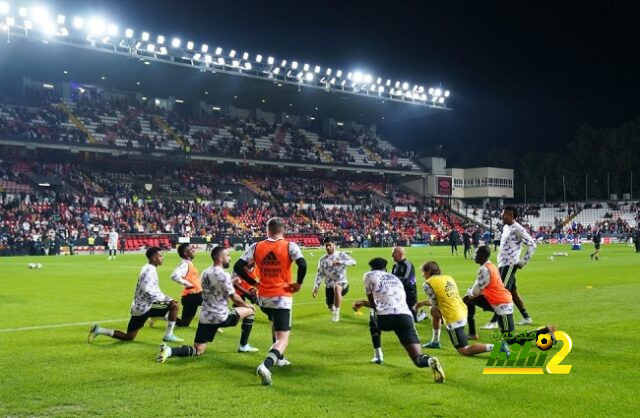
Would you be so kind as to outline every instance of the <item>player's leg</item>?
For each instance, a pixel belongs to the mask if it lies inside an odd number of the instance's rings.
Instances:
[[[484,296],[482,295],[472,299],[465,298],[464,300],[467,305],[468,314],[467,321],[469,329],[468,337],[467,338],[471,340],[477,340],[478,338],[476,330],[476,326],[475,317],[476,307],[479,307],[486,311],[493,312],[493,309]]]
[[[157,357],[158,362],[163,363],[170,357],[184,357],[199,356],[205,352],[207,344],[213,341],[220,325],[221,324],[207,324],[199,323],[196,332],[194,339],[194,343],[192,346],[186,345],[178,347],[171,347],[166,344],[161,344]]]
[[[168,313],[167,324],[165,330],[163,341],[168,342],[180,342],[184,340],[174,335],[173,332],[175,327],[179,309],[177,302],[171,301],[168,306]]]
[[[335,295],[334,288],[330,286],[325,286],[325,300],[327,307],[332,313],[335,312],[335,305],[334,307]]]
[[[250,308],[242,307],[236,307],[235,310],[242,321],[241,328],[241,335],[238,349],[237,352],[255,352],[259,351],[259,349],[250,345],[248,342],[252,329],[254,323],[255,315],[255,310]]]
[[[342,284],[336,284],[333,289],[334,293],[333,308],[334,306],[332,321],[334,322],[338,322],[340,317],[340,309],[342,301],[345,288]],[[346,288],[348,291],[348,284]]]
[[[138,316],[131,316],[126,333],[118,330],[101,327],[97,324],[93,325],[89,332],[88,338],[88,342],[92,343],[95,338],[100,335],[106,336],[123,341],[133,341],[139,331],[144,325],[151,312],[147,312],[146,314]]]
[[[258,367],[256,372],[261,378],[263,385],[272,385],[271,373],[271,369],[279,360],[284,361],[284,353],[288,345],[291,325],[291,309],[280,309],[262,308],[268,315],[272,321],[275,334],[275,341],[265,359]]]
[[[461,355],[468,356],[473,356],[473,355],[491,351],[495,345],[491,344],[477,344],[469,345],[467,336],[463,326],[451,330],[447,328],[447,332],[454,347]]]
[[[437,308],[431,307],[430,311],[432,319],[432,337],[431,341],[422,345],[425,348],[441,348],[440,341],[440,333],[442,320],[440,311]]]
[[[182,316],[176,319],[176,326],[181,327],[188,327],[192,321],[196,314],[198,307],[202,305],[202,293],[200,292],[198,293],[192,293],[182,297],[181,299],[182,309]]]
[[[430,367],[432,371],[435,383],[443,383],[445,378],[444,371],[438,359],[423,353],[421,348],[412,317],[408,315],[387,315],[383,318],[383,322],[391,322],[388,324],[381,325],[380,328],[384,330],[385,328],[392,327],[400,342],[415,365],[420,368]]]
[[[372,363],[379,364],[384,364],[384,358],[383,353],[381,347],[381,334],[382,330],[378,327],[378,318],[374,311],[370,309],[369,327],[371,338],[372,343],[374,351],[374,356],[371,361]]]

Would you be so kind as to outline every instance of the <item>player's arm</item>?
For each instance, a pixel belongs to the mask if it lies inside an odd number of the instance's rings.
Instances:
[[[188,271],[188,267],[186,263],[182,263],[177,267],[175,268],[171,274],[170,279],[180,284],[186,288],[194,287],[191,283],[184,279]]]
[[[291,291],[295,293],[295,292],[299,291],[302,284],[306,275],[307,269],[307,264],[298,245],[296,243],[290,242],[289,245],[289,255],[290,259],[296,263],[297,269],[297,276],[296,283],[291,283],[290,285]]]
[[[257,243],[253,243],[238,260],[234,264],[233,270],[238,276],[253,286],[257,286],[258,282],[249,276],[247,265],[254,263],[254,256]]]
[[[481,266],[478,271],[478,273],[474,283],[468,290],[465,298],[472,299],[481,295],[483,290],[487,287],[490,281],[490,275],[489,271],[485,266]]]
[[[422,301],[417,303],[415,307],[417,309],[423,306],[431,306],[437,309],[438,309],[438,306],[434,291],[428,283],[425,283],[423,288],[428,297],[428,300]]]
[[[315,298],[322,281],[326,279],[326,275],[324,271],[323,264],[323,258],[321,258],[318,262],[317,272],[312,293],[312,296]]]
[[[158,285],[158,279],[156,274],[154,278],[154,274],[149,271],[146,271],[141,281],[141,293],[144,295],[145,299],[160,302],[170,302],[174,300],[163,293],[160,289]]]
[[[523,259],[517,263],[518,267],[522,268],[529,262],[536,250],[537,245],[533,239],[526,230],[522,227],[517,229],[516,232],[517,235],[527,247],[527,250],[525,254]]]
[[[350,256],[346,253],[345,252],[341,252],[341,263],[346,266],[352,266],[357,264],[356,260]]]

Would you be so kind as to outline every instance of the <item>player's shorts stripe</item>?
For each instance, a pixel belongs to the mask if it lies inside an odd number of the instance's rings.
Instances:
[[[503,284],[507,285],[506,284],[511,277],[513,271],[514,265],[510,265],[507,271],[507,273],[503,279]]]

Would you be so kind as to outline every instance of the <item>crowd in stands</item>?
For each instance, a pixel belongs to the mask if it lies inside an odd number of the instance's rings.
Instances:
[[[264,235],[265,221],[272,216],[281,216],[288,220],[290,234],[312,234],[319,238],[328,234],[339,237],[345,245],[364,246],[413,241],[435,241],[444,239],[452,227],[461,228],[461,220],[432,202],[414,200],[415,206],[405,206],[403,211],[395,211],[395,197],[407,198],[396,185],[379,182],[347,180],[313,179],[287,175],[269,176],[241,173],[218,173],[200,170],[161,170],[150,172],[70,164],[7,161],[0,163],[2,178],[15,184],[29,185],[29,175],[49,176],[62,179],[64,186],[54,191],[31,185],[21,193],[3,189],[0,195],[0,247],[31,252],[36,248],[56,242],[71,243],[89,237],[102,237],[113,227],[122,234],[160,233],[195,237],[212,236],[217,243],[227,238],[248,242]],[[156,189],[146,190],[146,184],[153,184]]]
[[[412,153],[402,153],[378,136],[365,129],[340,126],[329,136],[314,131],[312,126],[301,127],[288,122],[274,123],[248,116],[242,117],[216,112],[198,117],[184,117],[173,111],[167,111],[148,100],[137,101],[130,96],[75,89],[64,101],[50,90],[28,88],[24,99],[12,101],[4,98],[5,104],[0,104],[0,136],[4,138],[80,144],[92,144],[146,152],[154,151],[196,153],[239,158],[276,160],[323,164],[351,165],[412,170],[421,170],[412,160]]]

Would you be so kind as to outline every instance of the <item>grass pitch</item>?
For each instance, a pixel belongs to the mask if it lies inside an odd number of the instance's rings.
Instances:
[[[163,365],[154,361],[165,327],[143,328],[134,343],[124,343],[101,336],[90,346],[85,339],[92,322],[124,330],[138,274],[145,261],[144,254],[120,256],[114,261],[106,261],[106,256],[0,258],[0,301],[3,313],[0,328],[0,416],[88,416],[176,416],[193,415],[224,416],[448,416],[479,415],[505,416],[556,413],[571,416],[635,415],[633,406],[638,378],[638,311],[640,254],[623,245],[605,245],[599,262],[589,261],[590,246],[579,252],[563,246],[540,246],[531,264],[518,273],[518,284],[536,326],[551,322],[571,336],[574,348],[563,363],[573,365],[569,375],[482,375],[488,354],[471,358],[459,356],[443,332],[442,349],[427,351],[441,359],[448,379],[444,385],[434,385],[429,369],[416,369],[392,333],[383,334],[384,366],[369,364],[372,353],[366,315],[356,316],[350,309],[351,300],[364,298],[362,278],[370,258],[381,255],[390,260],[391,249],[352,250],[359,264],[349,269],[350,288],[339,324],[332,323],[321,291],[317,300],[311,298],[315,267],[324,250],[304,251],[311,268],[301,292],[295,296],[291,342],[286,354],[293,365],[273,370],[274,386],[263,388],[254,372],[271,345],[269,325],[264,315],[258,312],[250,343],[260,348],[260,353],[236,354],[240,327],[218,334],[203,356],[196,358],[171,358]],[[474,281],[477,266],[461,256],[451,256],[448,247],[408,249],[408,259],[417,266],[431,258],[439,262],[444,273],[454,276],[462,292]],[[178,259],[176,254],[168,254],[159,270],[161,289],[179,301],[180,287],[168,278]],[[431,337],[430,320],[416,324],[423,343]],[[196,328],[195,320],[190,329],[176,329],[176,334],[191,344]],[[194,264],[202,271],[209,263],[208,254],[198,253]],[[487,322],[491,314],[478,312],[478,325]],[[479,330],[481,342],[490,342],[490,331]],[[547,259],[554,251],[567,251],[570,256]],[[28,270],[29,262],[44,264],[41,270]]]

